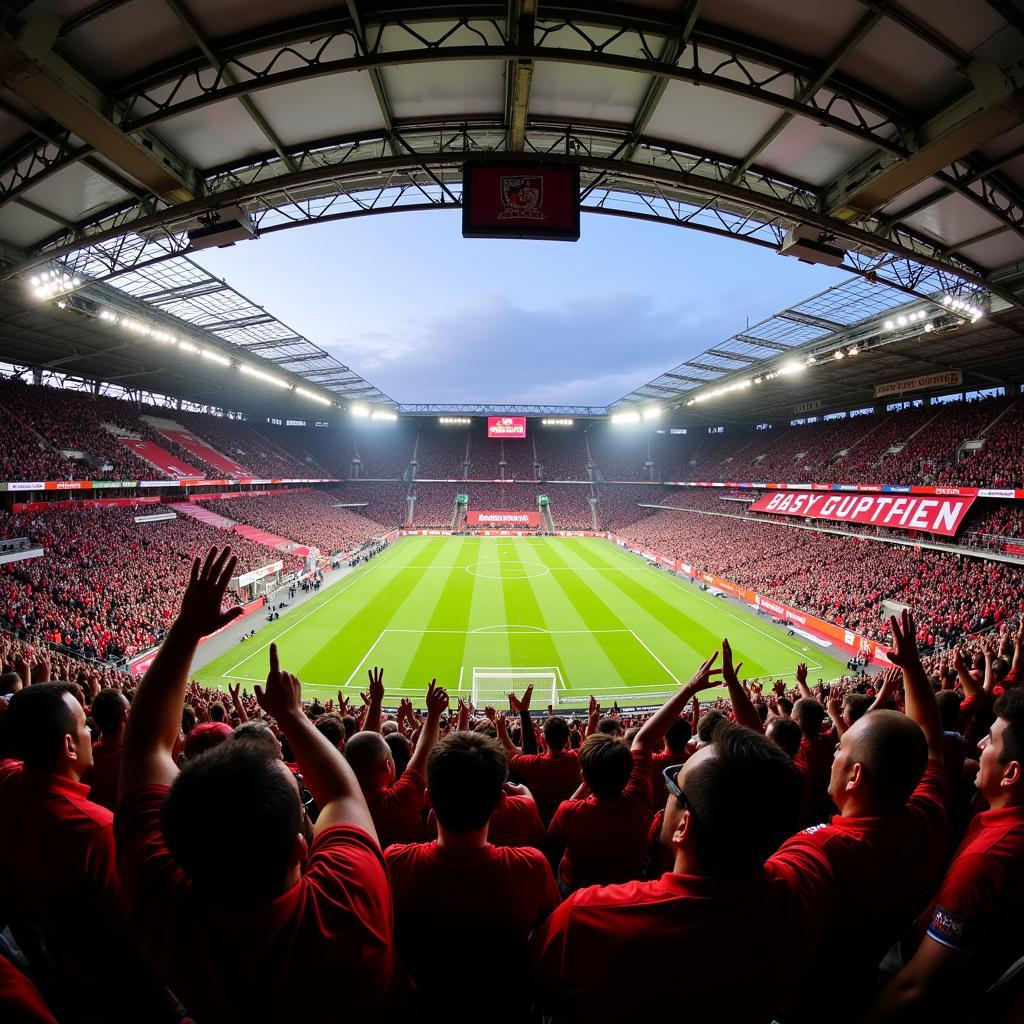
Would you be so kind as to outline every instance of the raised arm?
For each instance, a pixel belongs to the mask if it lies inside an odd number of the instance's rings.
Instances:
[[[380,732],[382,719],[381,709],[384,696],[383,669],[376,667],[368,671],[369,688],[364,697],[367,709],[360,731]]]
[[[520,727],[522,750],[523,754],[534,755],[538,753],[537,737],[533,727],[533,722],[530,714],[530,710],[534,688],[532,683],[524,692],[523,697],[518,700],[518,709],[520,717]]]
[[[739,724],[744,725],[758,732],[764,732],[764,725],[747,692],[739,681],[738,674],[738,666],[733,668],[732,652],[728,641],[725,637],[722,642],[722,677],[728,689],[735,720]]]
[[[977,694],[980,688],[977,682],[971,674],[962,653],[958,648],[954,648],[953,657],[953,665],[965,694],[971,696]]]
[[[265,690],[257,683],[255,693],[260,707],[273,718],[289,741],[305,783],[321,810],[315,826],[316,835],[331,825],[347,824],[355,825],[377,838],[375,827],[355,776],[342,754],[314,725],[303,712],[301,698],[301,685],[298,678],[280,670],[276,644],[271,644],[269,654],[270,666]]]
[[[868,712],[891,707],[896,705],[895,695],[902,677],[902,672],[898,667],[894,666],[885,670],[882,674],[882,684],[879,688],[873,703],[867,708]]]
[[[228,690],[235,712],[238,714],[240,723],[244,723],[248,721],[249,717],[240,698],[240,682],[237,682],[233,688],[229,683]]]
[[[711,668],[718,657],[717,650],[700,668],[687,684],[681,688],[657,711],[640,728],[632,743],[632,750],[652,754],[661,743],[669,728],[692,698],[699,691],[713,685],[712,676],[720,675],[723,670]]]
[[[120,797],[148,785],[171,783],[178,771],[172,756],[179,733],[189,668],[200,639],[230,623],[242,614],[241,608],[221,610],[222,599],[237,562],[229,546],[220,551],[213,547],[203,563],[195,559],[178,615],[141,682],[131,705],[125,736],[122,763]]]
[[[832,686],[830,690],[829,699],[827,705],[827,712],[838,737],[840,737],[844,734],[848,727],[842,715],[842,691],[840,686]]]
[[[415,749],[407,765],[407,771],[425,775],[427,760],[430,752],[439,739],[440,719],[449,706],[449,698],[446,690],[437,686],[435,678],[428,686],[425,700],[427,712],[427,716],[417,741]]]
[[[588,711],[588,720],[585,734],[586,738],[596,732],[600,717],[601,709],[599,703],[592,694],[590,697]]]
[[[943,747],[943,731],[937,703],[921,662],[917,646],[915,622],[910,612],[904,609],[899,622],[894,615],[890,620],[894,641],[894,650],[888,654],[889,659],[903,670],[906,714],[921,727],[926,739],[929,759],[942,760],[944,756]]]
[[[799,663],[796,668],[796,673],[795,675],[797,687],[800,693],[800,698],[813,698],[813,694],[807,685],[807,678],[808,670],[805,663]]]

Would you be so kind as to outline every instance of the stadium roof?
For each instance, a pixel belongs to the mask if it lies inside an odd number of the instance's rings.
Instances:
[[[186,5],[185,0],[9,0],[0,19],[0,238],[8,277],[48,268],[81,280],[89,299],[110,285],[199,325],[321,394],[325,379],[335,396],[390,401],[365,381],[189,262],[189,232],[238,207],[261,235],[303,224],[397,210],[457,207],[466,157],[572,158],[580,163],[584,210],[679,225],[777,249],[793,227],[844,251],[843,266],[912,298],[952,292],[1019,307],[1024,291],[1024,15],[1004,0],[829,0],[652,0],[648,3],[385,3],[290,0]],[[784,317],[789,348],[810,324]],[[753,355],[734,337],[729,355]]]

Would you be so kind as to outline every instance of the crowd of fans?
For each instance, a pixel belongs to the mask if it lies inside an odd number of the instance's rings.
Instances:
[[[13,630],[90,659],[120,661],[152,647],[163,638],[173,615],[178,594],[194,555],[222,537],[222,531],[187,517],[163,522],[135,523],[136,508],[67,509],[0,516],[0,538],[26,536],[46,550],[43,557],[0,565],[0,623]],[[256,569],[282,558],[281,553],[238,537],[234,541],[243,572]],[[285,555],[286,570],[301,568],[302,560]]]
[[[0,637],[0,921],[13,960],[0,955],[5,1020],[265,1021],[345,1017],[437,1021],[597,1021],[660,1017],[673,997],[689,1017],[745,1022],[957,1020],[1007,1024],[1020,1019],[1024,988],[1013,966],[1024,954],[1024,691],[1020,686],[1024,625],[1008,621],[990,639],[939,659],[920,656],[910,613],[890,622],[891,670],[812,687],[805,665],[795,669],[796,689],[746,682],[726,639],[657,712],[640,717],[592,704],[579,718],[533,708],[531,691],[508,696],[508,710],[455,704],[434,680],[414,706],[401,679],[386,710],[385,673],[371,668],[361,701],[307,699],[271,644],[268,676],[253,692],[208,690],[188,680],[197,644],[239,614],[223,602],[235,560],[214,550],[191,568],[178,615],[142,682],[34,654]],[[699,969],[712,960],[739,982],[727,985]],[[729,697],[705,703],[708,690],[723,686]]]
[[[1024,609],[1024,570],[1020,566],[940,551],[884,544],[759,521],[681,511],[664,511],[618,531],[633,543],[683,561],[874,639],[884,640],[884,626],[879,617],[880,602],[886,598],[918,608],[919,639],[928,644],[946,643],[989,626]]]
[[[409,485],[402,481],[384,482],[373,481],[369,482],[354,481],[346,483],[338,489],[329,492],[336,502],[357,506],[354,510],[389,529],[401,526],[405,519]]]
[[[319,478],[325,476],[325,470],[314,462],[297,456],[245,421],[190,412],[177,412],[171,417],[223,455],[235,461],[260,478]],[[215,470],[214,479],[223,475],[223,470]]]
[[[336,495],[323,491],[299,490],[264,496],[246,496],[206,501],[199,504],[222,516],[316,548],[325,556],[353,550],[383,531],[382,524],[352,510],[338,507],[339,500]]]

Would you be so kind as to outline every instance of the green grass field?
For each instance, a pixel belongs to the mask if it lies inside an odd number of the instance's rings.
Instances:
[[[812,642],[785,634],[735,603],[723,601],[648,565],[640,558],[602,539],[437,537],[408,537],[327,590],[193,674],[199,681],[219,687],[241,679],[247,689],[266,676],[268,644],[277,641],[283,667],[301,677],[305,697],[333,697],[339,688],[353,694],[366,687],[366,669],[377,664],[385,669],[386,703],[393,704],[404,695],[419,699],[433,676],[455,697],[473,696],[474,669],[538,672],[536,704],[544,706],[554,685],[559,703],[581,706],[593,693],[607,706],[613,702],[651,705],[687,679],[727,635],[744,677],[781,676],[791,680],[797,661],[807,662],[812,680],[837,678],[845,666]],[[478,698],[526,683],[497,678],[479,681]]]

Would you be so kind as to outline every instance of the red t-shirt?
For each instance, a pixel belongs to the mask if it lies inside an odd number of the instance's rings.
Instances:
[[[171,990],[198,1020],[223,1022],[329,1020],[376,1012],[392,993],[394,977],[392,908],[386,871],[378,844],[364,831],[348,824],[328,827],[315,837],[301,881],[268,904],[246,912],[234,913],[210,904],[198,894],[164,845],[160,827],[160,809],[169,787],[152,785],[138,791],[120,805],[115,822],[118,860],[132,933]],[[359,979],[342,993],[327,980],[341,977]],[[230,865],[225,865],[225,885],[231,885]]]
[[[50,952],[72,984],[89,996],[107,1001],[111,996],[108,980],[111,962],[119,964],[118,996],[129,1003],[159,999],[151,973],[144,968],[127,936],[115,854],[112,811],[88,800],[88,786],[64,777],[23,767],[20,761],[0,760],[0,891],[4,902],[31,919],[43,931]]]
[[[787,951],[787,963],[800,964],[819,939],[832,896],[833,880],[803,873],[800,851],[753,875],[740,878],[719,878],[668,873],[655,881],[592,887],[575,892],[554,913],[531,942],[535,980],[544,1005],[562,1012],[566,1022],[661,1019],[666,1013],[666,988],[688,964],[705,963],[719,951],[728,950],[729,963],[750,964],[762,958],[766,946]],[[784,990],[763,978],[762,982],[729,986],[725,1017],[721,985],[696,984],[687,986],[682,1002],[689,1020],[752,1022],[768,1020]]]
[[[1019,924],[1024,917],[1024,806],[979,812],[973,819],[921,924],[930,938],[956,950],[973,954],[969,988],[962,996],[976,995],[998,978],[1009,965],[1024,954],[1024,935]]]
[[[425,804],[426,780],[422,774],[407,769],[392,787],[363,792],[383,849],[394,843],[420,842],[425,836],[422,815]]]
[[[531,797],[502,793],[498,803],[490,819],[487,838],[491,845],[501,847],[506,846],[542,848],[546,834],[535,803]],[[437,823],[432,809],[428,817],[427,830],[430,838],[437,838]]]
[[[4,956],[0,954],[0,1010],[4,1024],[57,1024],[56,1019],[31,981]]]
[[[666,767],[684,764],[689,756],[685,751],[681,753],[665,750],[653,755],[651,759],[652,765],[651,777],[652,781],[652,803],[656,809],[663,809],[668,797],[668,791],[664,781],[663,772]]]
[[[429,1018],[448,1016],[452,997],[450,973],[453,965],[483,993],[502,992],[500,999],[489,1001],[485,1014],[474,1004],[471,1019],[524,1020],[526,1007],[516,998],[519,990],[528,998],[528,986],[521,984],[526,975],[528,938],[558,904],[558,891],[547,858],[537,849],[491,846],[470,850],[448,850],[435,842],[391,846],[385,854],[394,896],[396,938],[403,963],[410,973],[421,1005]],[[519,985],[507,986],[508,979],[519,979]]]
[[[641,877],[645,856],[647,838],[652,816],[651,795],[651,757],[643,751],[632,751],[633,770],[622,795],[609,800],[599,799],[592,795],[584,799],[564,801],[555,813],[548,830],[549,843],[554,848],[565,848],[558,873],[564,885],[572,889],[590,885],[604,885],[632,880]]]
[[[832,732],[820,734],[812,739],[802,738],[799,749],[792,762],[800,773],[803,787],[801,810],[801,819],[804,824],[814,824],[827,820],[833,807],[828,792],[832,764],[835,754],[836,738]]]
[[[570,798],[580,785],[581,779],[577,750],[566,750],[556,753],[550,752],[540,755],[517,755],[510,758],[509,771],[522,779],[534,796],[542,821],[547,825],[561,802]]]
[[[812,870],[824,878],[834,876],[839,882],[837,899],[819,955],[799,993],[799,1004],[811,1020],[819,1018],[822,1001],[834,990],[835,978],[829,966],[840,961],[843,965],[843,1003],[830,1011],[836,1020],[858,1018],[873,994],[877,964],[928,902],[929,893],[944,864],[950,838],[948,814],[949,788],[944,762],[931,760],[902,814],[867,817],[834,816],[829,824],[815,825],[785,841],[776,856],[787,857],[798,851]]]
[[[116,810],[123,742],[107,743],[101,740],[93,745],[93,767],[83,778],[83,782],[90,787],[89,799],[113,811]]]

